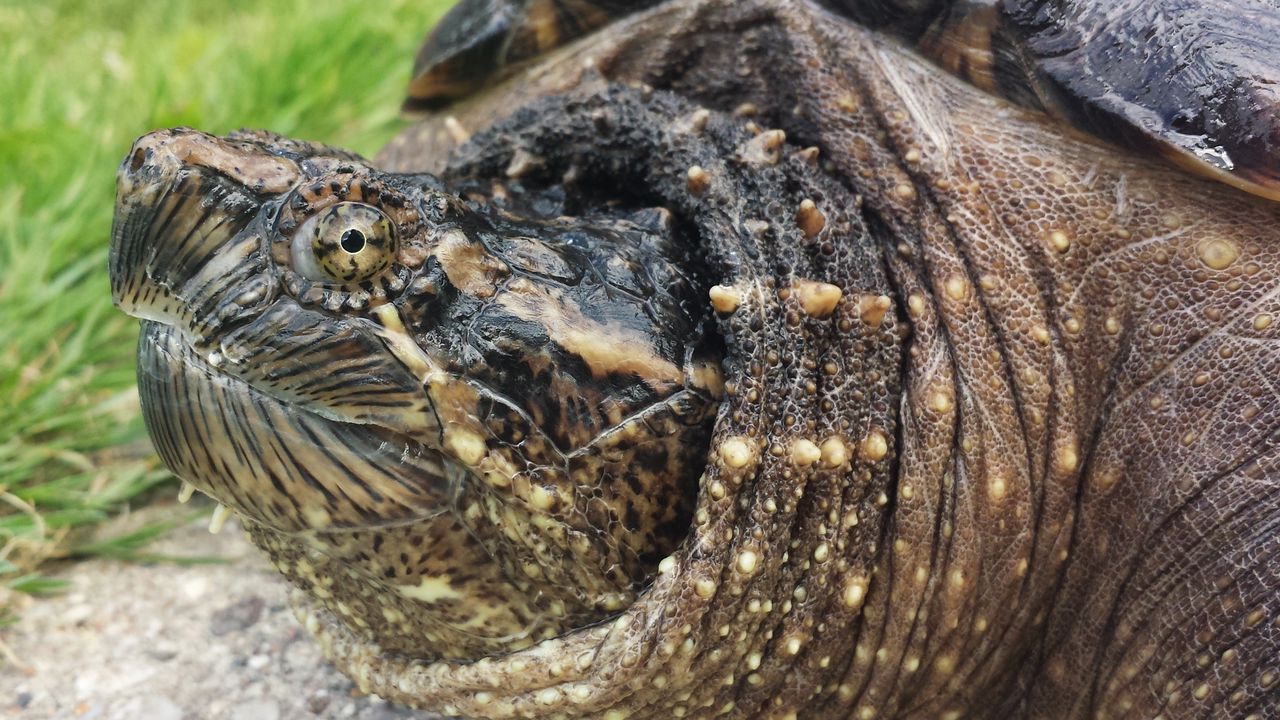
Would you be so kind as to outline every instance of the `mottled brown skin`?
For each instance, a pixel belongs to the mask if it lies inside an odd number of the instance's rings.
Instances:
[[[651,584],[610,622],[583,626],[514,653],[471,655],[468,662],[428,662],[420,652],[392,652],[303,581],[299,612],[334,661],[370,692],[465,717],[1029,717],[1274,717],[1280,714],[1280,343],[1280,254],[1278,206],[1082,137],[944,75],[897,44],[805,2],[689,0],[631,16],[560,51],[404,134],[385,151],[380,165],[399,172],[437,171],[452,184],[517,181],[530,192],[556,188],[588,207],[603,194],[665,207],[690,234],[714,287],[706,289],[724,345],[724,392],[686,539],[658,565]],[[340,603],[360,592],[334,572]],[[621,90],[608,82],[646,82],[659,92]],[[450,161],[447,153],[467,132],[475,138]],[[248,152],[255,165],[279,175],[277,164]]]

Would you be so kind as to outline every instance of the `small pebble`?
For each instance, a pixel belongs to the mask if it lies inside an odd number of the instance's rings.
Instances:
[[[213,613],[210,622],[210,632],[217,637],[236,631],[244,630],[254,625],[260,619],[264,605],[262,598],[256,595],[249,595]]]
[[[178,654],[177,650],[170,647],[155,647],[153,648],[147,648],[143,650],[144,654],[153,659],[162,662],[167,662],[175,658]]]
[[[73,606],[64,613],[63,618],[66,625],[70,626],[79,625],[88,620],[93,615],[93,606],[88,604],[82,604]]]
[[[145,718],[149,720],[182,720],[184,716],[183,709],[169,698],[161,695],[151,695],[134,699],[125,705],[116,716],[122,719]]]
[[[280,714],[278,706],[274,701],[266,699],[260,699],[240,703],[232,707],[230,711],[230,720],[279,720]]]
[[[327,708],[330,703],[330,698],[328,694],[322,691],[311,696],[307,701],[307,709],[312,713],[318,715]]]

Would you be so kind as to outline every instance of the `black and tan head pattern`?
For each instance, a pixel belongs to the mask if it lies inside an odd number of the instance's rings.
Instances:
[[[850,656],[841,630],[857,622],[883,523],[894,431],[899,335],[886,280],[853,196],[819,171],[812,152],[785,151],[782,133],[745,131],[736,120],[659,95],[614,88],[601,94],[536,106],[474,144],[441,178],[379,174],[358,161],[288,155],[264,138],[223,140],[184,130],[143,137],[123,167],[112,266],[117,303],[146,319],[139,364],[144,406],[158,448],[172,470],[244,515],[252,536],[301,590],[304,620],[351,671],[369,681],[391,671],[361,648],[374,646],[412,658],[477,659],[543,642],[484,681],[501,683],[524,667],[564,679],[637,669],[642,658],[670,657],[670,666],[647,662],[638,682],[673,683],[684,667],[728,671],[753,657],[767,682],[752,693],[812,693],[818,656]],[[277,184],[244,193],[234,221],[215,210],[172,233],[152,216],[168,216],[181,195],[229,185],[234,168],[256,158],[280,172]],[[151,312],[149,256],[189,237],[207,238],[199,262],[221,268],[217,275],[177,269],[167,276],[178,312]],[[353,228],[396,251],[379,276],[323,280],[325,252],[364,252],[341,241]],[[217,296],[216,306],[244,295],[237,284],[209,278],[235,277],[267,288],[238,315],[206,330],[187,298]],[[488,693],[467,691],[435,707],[481,717],[493,710],[524,715],[550,695],[493,702]],[[733,628],[731,651],[702,650],[689,633],[700,625]],[[792,588],[784,635],[765,630],[768,606],[781,588]],[[606,708],[619,700],[612,690],[578,699]],[[386,694],[413,703],[420,690],[412,683]],[[189,161],[206,157],[236,157],[230,166]]]
[[[638,205],[567,215],[563,196],[491,186],[459,198],[433,177],[383,175],[351,156],[250,133],[224,139],[178,129],[141,138],[121,167],[111,266],[117,305],[144,319],[139,376],[146,418],[161,455],[174,472],[243,515],[256,539],[294,581],[388,648],[430,657],[465,657],[519,647],[611,613],[628,603],[684,535],[712,419],[723,391],[717,338],[709,332],[705,282],[670,214]]]

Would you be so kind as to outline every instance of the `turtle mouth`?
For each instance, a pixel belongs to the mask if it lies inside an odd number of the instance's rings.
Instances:
[[[118,308],[131,315],[183,327],[190,337],[205,342],[265,310],[280,295],[268,252],[270,226],[281,198],[303,178],[303,154],[269,144],[270,138],[244,133],[244,137],[220,138],[185,128],[152,132],[136,140],[119,167],[108,264],[113,299]]]
[[[239,514],[250,537],[302,594],[319,598],[316,611],[334,633],[344,623],[357,625],[382,648],[415,656],[440,656],[439,647],[454,648],[464,658],[532,644],[556,618],[546,618],[541,607],[526,608],[518,601],[523,591],[500,573],[486,576],[480,592],[471,593],[453,581],[494,560],[487,549],[476,544],[462,509],[475,489],[475,477],[446,455],[401,432],[378,425],[337,420],[282,399],[216,366],[174,326],[144,319],[139,347],[138,382],[145,421],[157,453],[175,474]]]

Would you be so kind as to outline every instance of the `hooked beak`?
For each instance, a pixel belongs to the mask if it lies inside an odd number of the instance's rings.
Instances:
[[[117,173],[117,202],[108,261],[113,299],[117,307],[130,315],[171,325],[196,338],[208,337],[249,306],[262,307],[274,298],[273,286],[264,281],[268,262],[261,233],[250,227],[267,196],[287,191],[300,177],[296,164],[239,141],[226,140],[188,129],[155,131],[136,141]]]

